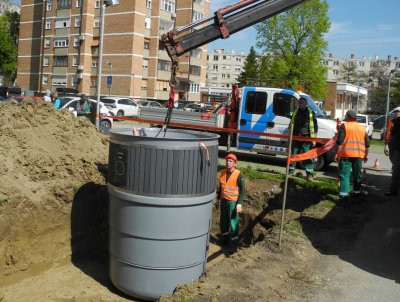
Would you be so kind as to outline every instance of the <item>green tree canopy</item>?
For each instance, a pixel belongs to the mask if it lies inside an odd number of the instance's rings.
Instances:
[[[243,66],[243,70],[242,71],[237,79],[238,83],[244,86],[247,85],[256,85],[256,82],[259,77],[258,74],[258,69],[257,54],[253,46],[252,46],[249,53]]]
[[[17,48],[19,21],[19,14],[15,12],[4,11],[0,16],[0,74],[3,78],[3,82],[7,83],[11,83],[15,80],[16,76],[17,66]]]
[[[328,8],[327,0],[311,0],[306,2],[261,23],[256,26],[257,32],[257,42],[256,46],[269,58],[263,61],[264,66],[269,74],[262,74],[273,86],[288,87],[295,90],[301,88],[306,92],[318,98],[324,97],[327,91],[326,78],[326,68],[321,64],[321,59],[327,50],[327,43],[323,35],[328,32],[330,25],[329,19],[327,14]]]

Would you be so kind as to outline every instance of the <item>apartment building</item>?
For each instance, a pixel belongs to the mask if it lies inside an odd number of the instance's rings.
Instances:
[[[230,52],[227,52],[223,49],[216,49],[212,52],[209,52],[207,56],[208,63],[207,66],[206,87],[231,87],[233,83],[236,83],[239,76],[243,68],[244,63],[248,54],[242,53],[235,53],[234,49]]]
[[[58,87],[72,87],[83,93],[93,95],[97,93],[100,33],[103,1],[95,0],[21,0],[21,12],[20,35],[17,84],[22,88],[38,91],[54,90]],[[136,99],[151,99],[168,100],[171,63],[167,53],[159,47],[159,37],[174,27],[188,24],[208,14],[210,6],[209,0],[120,0],[118,5],[110,5],[104,9],[104,25],[101,78],[101,94],[122,95],[130,96]],[[198,100],[200,96],[199,87],[205,84],[207,47],[205,46],[182,56],[177,74],[179,85],[177,89],[181,98],[192,100]]]
[[[382,67],[388,74],[391,69],[400,68],[400,61],[397,56],[393,57],[389,55],[385,58],[380,58],[379,56],[369,57],[361,56],[363,57],[358,58],[352,53],[349,58],[334,57],[331,52],[328,56],[323,58],[322,62],[328,69],[327,77],[328,81],[337,81],[344,75],[340,75],[340,67],[343,65],[350,65],[355,66],[358,73],[368,76],[375,65]]]

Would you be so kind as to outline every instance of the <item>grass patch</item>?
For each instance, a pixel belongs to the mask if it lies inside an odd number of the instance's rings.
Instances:
[[[384,146],[384,141],[382,140],[372,139],[369,141],[371,146]]]

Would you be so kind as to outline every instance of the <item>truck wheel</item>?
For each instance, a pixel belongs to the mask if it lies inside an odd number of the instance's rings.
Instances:
[[[111,127],[111,122],[107,120],[103,119],[105,120],[103,120],[99,123],[106,128],[110,129]]]
[[[117,116],[119,117],[123,117],[124,116],[124,112],[120,110],[120,111],[117,112]]]

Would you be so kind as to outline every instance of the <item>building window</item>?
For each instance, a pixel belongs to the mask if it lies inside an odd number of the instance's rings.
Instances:
[[[359,65],[360,67],[364,67],[365,66],[365,62],[363,61],[359,61]]]
[[[148,49],[147,50],[151,47],[149,47],[149,42],[144,42],[144,49]]]
[[[161,91],[168,91],[169,87],[169,82],[163,81],[157,81],[156,86],[156,90]]]
[[[102,1],[96,0],[95,3],[95,8],[100,8],[101,2]]]
[[[44,48],[49,48],[51,43],[51,41],[49,37],[45,37],[44,44]]]
[[[237,65],[236,65],[234,70],[237,71],[241,71],[241,66]]]
[[[53,5],[52,0],[48,0],[47,3],[46,9],[47,11],[51,11],[53,7]]]
[[[80,37],[79,36],[75,36],[74,39],[74,47],[79,47],[80,45]]]
[[[339,62],[340,61],[336,60],[334,61],[333,62],[334,67],[335,66],[339,66]]]
[[[68,18],[60,18],[56,20],[56,22],[55,27],[58,28],[69,28],[70,26],[70,19]]]
[[[334,76],[338,76],[339,73],[338,70],[332,70]]]
[[[218,55],[214,55],[213,58],[214,61],[218,61],[219,57]]]
[[[151,27],[151,19],[146,17],[145,20],[145,27],[146,29],[150,29]]]
[[[43,59],[43,66],[49,66],[50,57],[48,56],[44,56]]]
[[[72,66],[77,66],[78,65],[79,57],[76,55],[75,54],[72,58]]]
[[[193,11],[192,16],[192,22],[202,19],[204,15],[202,13],[195,11]]]
[[[323,60],[323,65],[328,66],[329,64],[327,60]]]
[[[47,29],[51,29],[51,20],[47,20],[46,23],[45,28]]]
[[[169,0],[162,0],[162,2],[161,9],[162,9],[169,12],[175,12],[175,3]]]
[[[226,75],[225,74],[221,74],[221,78],[224,79],[225,79]]]
[[[81,17],[80,16],[76,16],[75,19],[75,27],[80,27],[81,25]]]
[[[65,38],[55,38],[54,43],[54,47],[69,47],[69,39],[64,37]]]
[[[212,70],[216,70],[217,72],[218,68],[218,65],[217,64],[213,64],[212,69]]]
[[[241,62],[241,57],[236,57],[236,62]]]
[[[146,8],[151,9],[152,7],[152,0],[146,0]]]
[[[91,68],[92,67],[96,68],[98,65],[97,59],[96,59],[92,60]]]
[[[71,0],[58,0],[57,3],[57,8],[60,9],[66,9],[71,8]]]
[[[94,28],[99,28],[101,24],[101,20],[100,17],[95,17],[94,20]]]
[[[200,90],[200,85],[198,84],[190,83],[189,88],[189,93],[198,93]]]
[[[212,80],[217,80],[217,75],[213,74],[211,77]]]
[[[97,86],[97,80],[95,79],[91,79],[91,87],[94,88]]]
[[[53,75],[52,78],[52,85],[55,86],[67,86],[67,77],[65,76],[57,76]]]
[[[148,62],[150,62],[146,59],[144,59],[142,64],[142,68],[145,70],[149,69],[148,68]]]
[[[189,74],[197,76],[201,75],[200,74],[201,69],[200,66],[190,65],[189,68]]]
[[[68,56],[54,56],[54,66],[61,67],[67,67],[68,65]]]
[[[81,7],[82,5],[82,0],[76,0],[76,7]]]
[[[171,69],[171,65],[170,61],[162,60],[158,60],[158,64],[157,66],[158,70],[170,71]]]
[[[48,75],[43,75],[42,78],[42,84],[44,85],[48,85],[48,81],[49,77]]]

